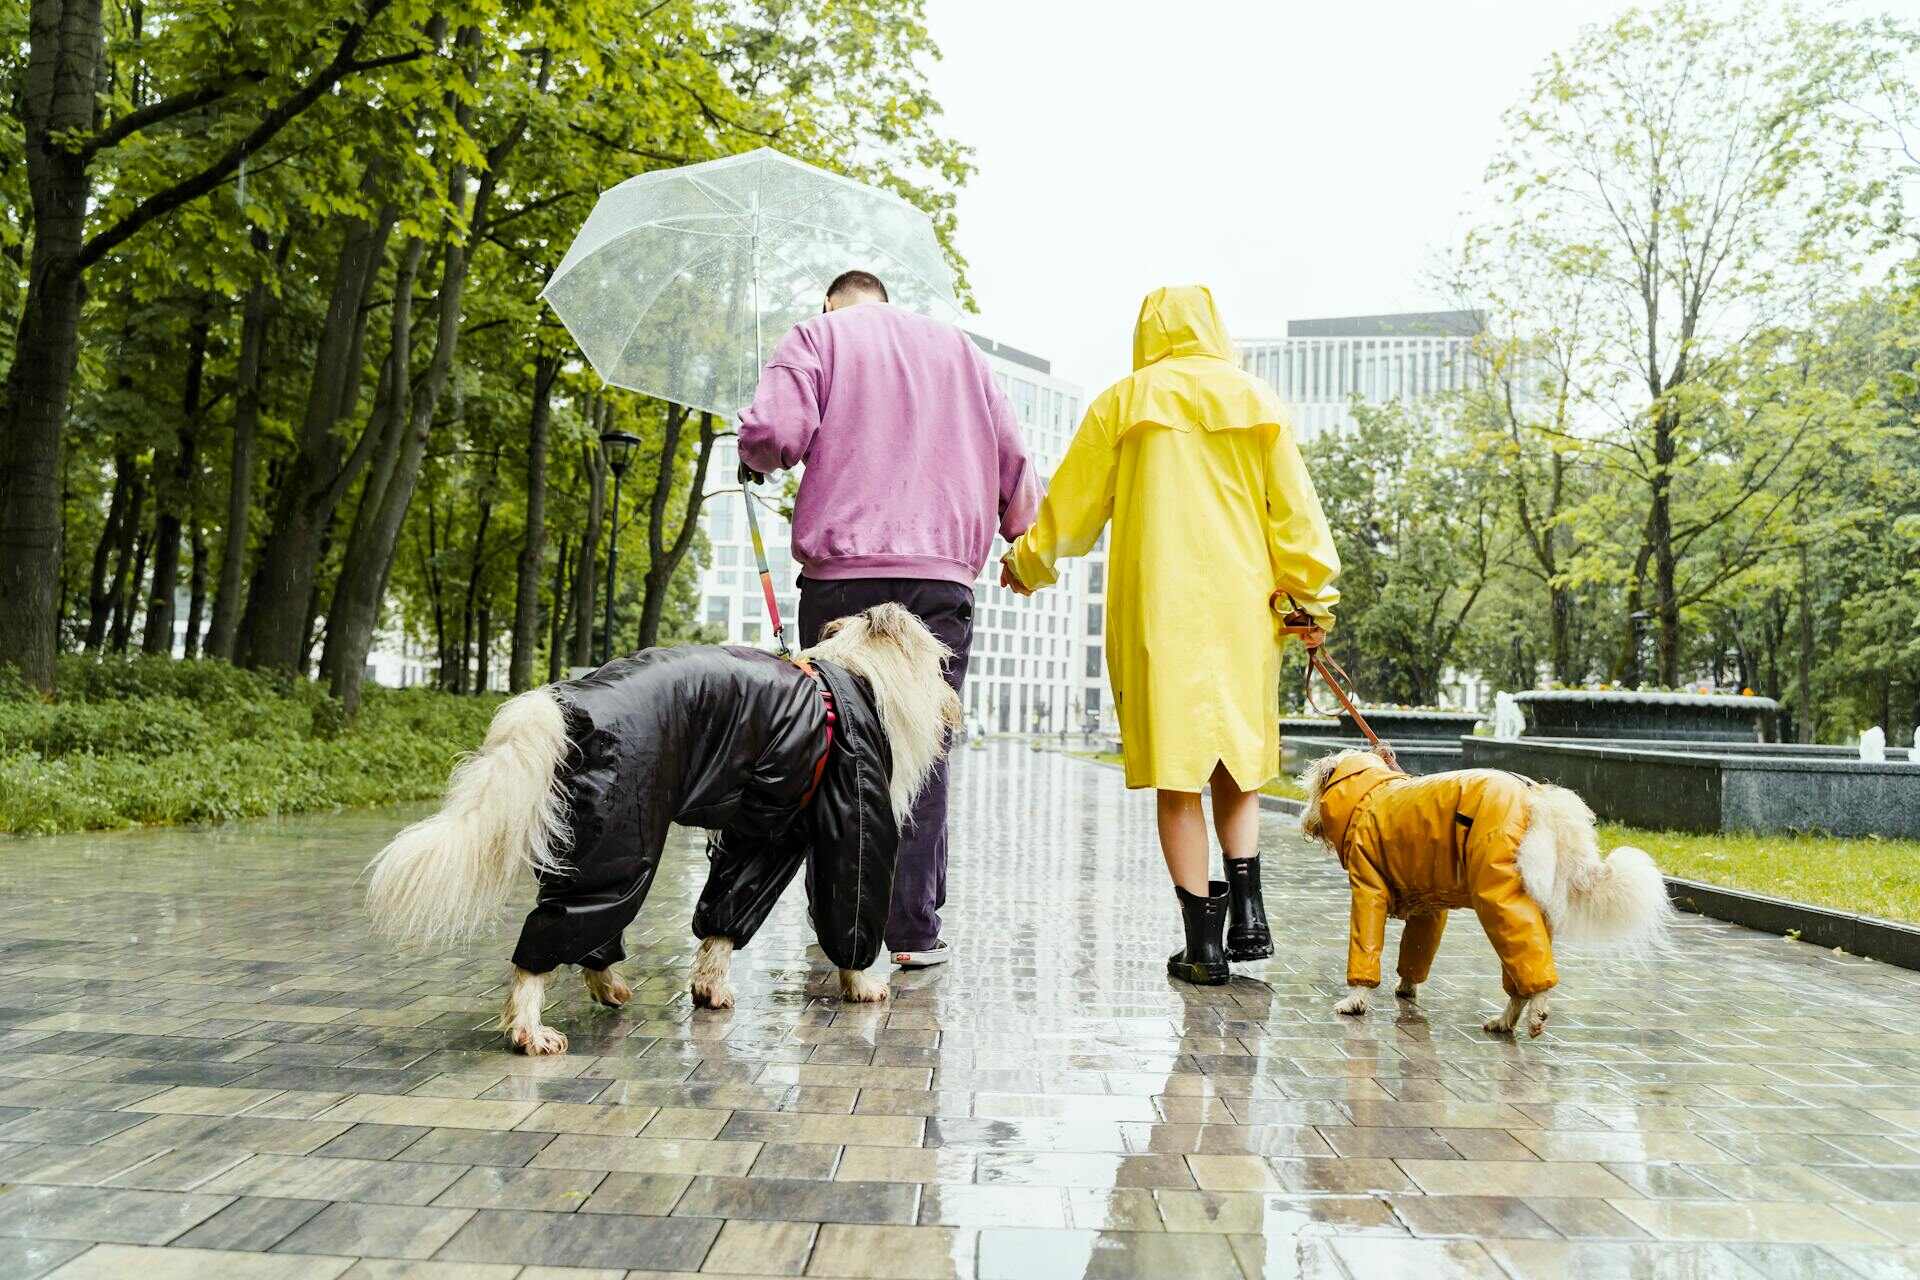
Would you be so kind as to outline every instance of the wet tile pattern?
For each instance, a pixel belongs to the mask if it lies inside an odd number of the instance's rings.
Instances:
[[[1671,956],[1639,961],[1565,952],[1548,1035],[1516,1045],[1477,1030],[1500,996],[1492,954],[1469,917],[1456,921],[1417,1008],[1386,999],[1361,1021],[1332,1015],[1342,975],[1346,897],[1336,866],[1270,814],[1262,833],[1279,954],[1218,989],[1179,988],[1163,975],[1177,919],[1154,843],[1151,798],[1124,792],[1113,770],[1007,742],[962,751],[956,762],[949,968],[893,977],[891,1004],[843,1007],[808,933],[798,888],[738,964],[739,1007],[720,1014],[690,1008],[688,915],[705,870],[694,835],[678,840],[629,944],[635,1001],[618,1013],[593,1007],[569,975],[548,1016],[573,1038],[566,1057],[511,1056],[493,1029],[510,933],[464,954],[408,957],[367,937],[355,882],[367,857],[410,813],[344,814],[208,831],[162,831],[0,843],[0,1277],[467,1277],[529,1280],[686,1274],[904,1278],[915,1277],[1890,1277],[1920,1274],[1920,975],[1690,918]]]

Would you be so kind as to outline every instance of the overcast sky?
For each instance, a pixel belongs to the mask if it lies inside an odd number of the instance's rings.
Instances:
[[[1129,369],[1130,329],[1142,294],[1161,283],[1210,284],[1235,337],[1282,333],[1287,319],[1426,308],[1437,303],[1422,282],[1438,248],[1456,234],[1500,138],[1500,112],[1522,98],[1550,52],[1570,45],[1581,27],[1629,8],[1622,0],[1379,0],[1358,4],[1288,0],[1071,0],[929,0],[929,23],[945,57],[931,73],[951,134],[975,148],[979,171],[960,196],[960,243],[981,313],[969,325],[1054,361],[1055,371],[1094,392]]]

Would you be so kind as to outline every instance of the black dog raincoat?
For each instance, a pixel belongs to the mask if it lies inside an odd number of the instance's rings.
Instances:
[[[621,933],[640,911],[656,873],[671,823],[712,830],[709,877],[694,918],[694,934],[748,942],[804,861],[817,940],[836,966],[864,970],[877,957],[889,904],[899,835],[890,803],[891,749],[866,681],[829,661],[814,661],[813,673],[764,651],[727,645],[645,650],[553,688],[565,716],[571,749],[560,778],[572,833],[564,874],[541,876],[537,902],[524,924],[512,963],[536,974],[569,963],[600,970],[624,958]],[[835,721],[823,773],[813,782],[829,735],[823,688],[831,696]]]

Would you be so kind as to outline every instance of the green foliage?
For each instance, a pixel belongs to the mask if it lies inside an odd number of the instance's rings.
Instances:
[[[348,727],[337,704],[304,683],[284,690],[262,689],[262,678],[218,664],[145,660],[70,668],[74,676],[92,675],[89,697],[47,703],[25,697],[0,701],[0,832],[44,833],[156,823],[194,823],[429,798],[440,794],[453,763],[480,742],[498,699],[461,697],[430,690],[369,690],[365,715]],[[132,691],[117,697],[105,691],[113,683]],[[63,683],[63,695],[86,682]]]

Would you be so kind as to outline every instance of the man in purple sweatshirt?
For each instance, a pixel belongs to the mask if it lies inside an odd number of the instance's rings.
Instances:
[[[827,623],[882,602],[898,602],[923,620],[954,654],[946,675],[957,693],[964,683],[972,635],[973,585],[996,535],[1016,539],[1034,519],[1039,495],[1012,407],[976,346],[960,328],[891,307],[883,282],[865,271],[848,271],[828,287],[825,313],[796,325],[773,352],[738,430],[742,467],[763,474],[805,463],[794,511],[792,552],[800,567],[799,637],[803,646],[814,644]],[[947,866],[947,768],[944,762],[931,775],[900,843],[886,940],[896,964],[912,968],[943,963],[950,953],[939,932]]]

